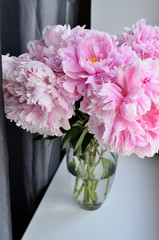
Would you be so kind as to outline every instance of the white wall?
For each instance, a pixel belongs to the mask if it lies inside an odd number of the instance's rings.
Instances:
[[[141,18],[145,18],[147,24],[158,25],[159,25],[159,0],[92,0],[91,21],[91,28],[94,28],[103,31],[108,32],[111,34],[119,34],[124,31],[125,26],[126,27],[131,27],[134,22],[135,24],[137,20]]]

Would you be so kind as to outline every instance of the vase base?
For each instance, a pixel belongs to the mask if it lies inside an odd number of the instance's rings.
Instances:
[[[100,203],[94,204],[96,203],[93,204],[89,203],[91,204],[80,202],[79,204],[81,208],[86,209],[84,210],[89,210],[90,211],[95,210],[101,207],[102,203]]]

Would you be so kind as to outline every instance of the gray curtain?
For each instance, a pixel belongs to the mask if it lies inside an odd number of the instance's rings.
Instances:
[[[10,205],[9,179],[8,160],[7,147],[6,143],[5,124],[4,111],[3,104],[2,85],[1,83],[0,86],[0,134],[0,239],[4,239],[11,240],[12,238],[11,218]],[[1,57],[0,60],[0,82],[2,81],[1,76]],[[1,46],[0,48],[0,53],[1,51]]]
[[[36,134],[31,134],[19,128],[8,120],[4,119],[3,108],[2,89],[0,92],[0,148],[0,230],[0,239],[5,240],[15,239],[20,239],[26,228],[39,203],[58,167],[63,156],[64,152],[61,152],[61,139],[57,139],[50,147],[47,141],[32,141]],[[2,21],[1,28],[2,54],[6,54],[9,53],[16,56],[27,51],[26,44],[29,40],[40,39],[42,30],[46,25],[63,24],[70,24],[72,28],[78,24],[85,25],[89,28],[90,18],[88,21],[88,16],[90,16],[90,1],[86,1],[85,6],[85,11],[83,8],[85,1],[75,0],[1,0],[1,5]],[[84,16],[86,16],[86,23],[84,20]],[[10,209],[10,201],[11,203],[11,212]],[[88,9],[89,11],[85,13]]]

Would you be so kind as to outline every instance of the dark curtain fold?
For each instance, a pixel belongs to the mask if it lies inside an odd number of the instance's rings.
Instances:
[[[13,239],[16,240],[20,239],[26,228],[39,203],[57,169],[64,154],[61,150],[61,138],[57,139],[53,144],[49,146],[47,141],[33,141],[35,135],[16,127],[15,123],[5,120],[7,141],[6,142],[5,135],[4,118],[2,117],[0,120],[0,197],[0,239],[5,240],[10,240],[12,235],[9,210],[10,203],[9,198],[9,187],[8,174],[10,181],[10,186]],[[25,1],[19,0],[1,0],[2,18],[2,32],[1,36],[2,44],[2,53],[17,56],[27,51],[26,44],[28,41],[41,38],[42,29],[47,25],[64,24],[69,24],[73,27],[79,24],[84,25],[88,28],[90,27],[90,1],[86,1],[85,6],[83,5],[84,1],[76,0],[29,0]],[[2,89],[0,95],[0,116],[5,116],[3,112]],[[9,157],[9,174],[8,171],[7,154]],[[3,222],[3,216],[5,215],[5,222]],[[8,155],[7,152],[6,145],[8,145]]]
[[[91,0],[67,0],[66,3],[66,24],[70,24],[72,26],[70,27],[75,27],[76,25],[85,26],[86,26],[87,29],[90,29],[91,19]]]

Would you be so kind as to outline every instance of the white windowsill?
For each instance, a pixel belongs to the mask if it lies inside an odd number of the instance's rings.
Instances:
[[[119,157],[116,174],[112,188],[104,204],[98,210],[92,211],[87,211],[80,208],[76,203],[72,196],[69,186],[69,179],[66,168],[66,159],[64,159],[57,172],[48,189],[24,235],[22,240],[61,240],[65,239],[74,240],[93,240],[97,239],[122,240],[159,240],[159,155],[152,158],[139,159],[137,156],[133,155],[128,157]]]

